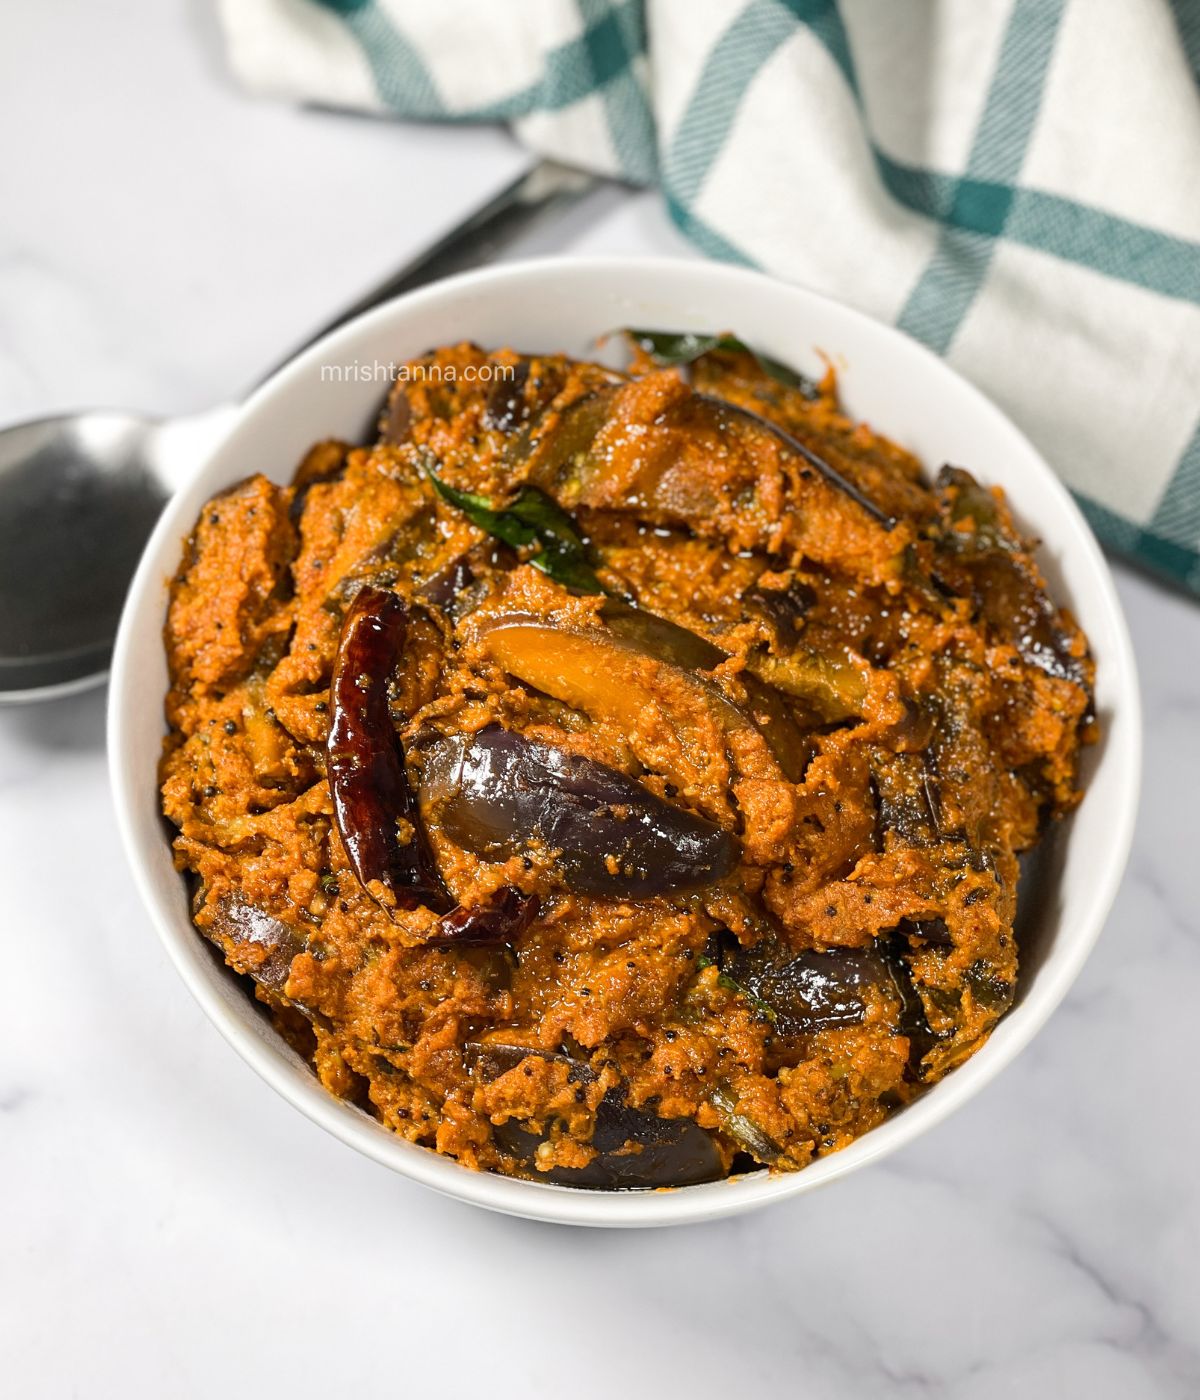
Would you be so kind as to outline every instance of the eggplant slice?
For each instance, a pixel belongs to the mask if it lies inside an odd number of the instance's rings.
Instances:
[[[486,860],[499,861],[536,851],[555,854],[555,868],[568,887],[581,892],[636,899],[712,884],[730,872],[738,861],[738,844],[730,834],[695,814],[669,804],[619,771],[494,725],[472,735],[432,736],[418,747],[423,773],[418,796],[423,820],[438,823],[452,841]]]
[[[662,1119],[649,1110],[630,1107],[621,1088],[608,1090],[597,1109],[592,1144],[598,1154],[586,1167],[537,1170],[537,1148],[549,1139],[549,1124],[540,1132],[514,1118],[493,1128],[497,1146],[517,1167],[539,1180],[567,1186],[606,1190],[682,1186],[720,1179],[725,1175],[725,1163],[713,1137],[688,1118]],[[470,1046],[475,1073],[487,1081],[508,1071],[532,1054],[567,1066],[570,1080],[582,1085],[594,1082],[596,1075],[588,1064],[564,1051],[548,1052],[504,1044]]]

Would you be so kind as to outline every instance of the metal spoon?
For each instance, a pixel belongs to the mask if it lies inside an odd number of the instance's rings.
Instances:
[[[16,425],[0,431],[0,704],[46,699],[78,691],[105,678],[123,600],[144,545],[166,501],[226,431],[237,406],[224,405],[200,415],[161,421],[118,411],[82,412]],[[301,349],[363,312],[408,290],[486,262],[546,218],[563,211],[601,184],[591,176],[543,161],[500,192],[434,245],[313,335]]]

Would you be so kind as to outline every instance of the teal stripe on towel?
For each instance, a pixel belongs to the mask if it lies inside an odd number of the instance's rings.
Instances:
[[[1047,69],[1063,10],[1063,0],[1015,0],[995,72],[962,181],[958,181],[935,252],[898,318],[897,325],[942,354],[946,353],[986,277],[994,249],[993,239],[1003,232],[1011,211],[1012,193],[1007,184],[1019,175],[1041,105]]]
[[[643,85],[637,80],[633,64],[645,51],[644,15],[639,5],[611,9],[604,0],[575,0],[585,26],[583,44],[594,87],[602,97],[610,137],[620,170],[629,178],[640,183],[651,183],[657,175],[655,125]]]
[[[713,45],[663,163],[663,180],[670,197],[685,208],[694,204],[712,168],[722,152],[747,89],[766,61],[796,30],[797,16],[778,0],[751,0]]]
[[[345,22],[359,43],[370,67],[376,89],[382,101],[400,114],[421,117],[443,117],[447,115],[432,75],[418,52],[392,22],[390,18],[369,0],[348,8],[344,3],[334,6],[342,11]]]
[[[1156,509],[1149,526],[1152,531],[1192,551],[1200,549],[1200,421],[1196,428]]]
[[[1008,208],[1002,232],[1006,239],[1168,297],[1200,304],[1200,245],[1139,225],[1097,208],[1043,192],[1006,185],[984,186],[996,190],[995,206],[980,197],[962,198],[959,189],[968,181],[901,164],[877,152],[882,179],[894,199],[913,210],[965,230],[995,235],[995,207]]]

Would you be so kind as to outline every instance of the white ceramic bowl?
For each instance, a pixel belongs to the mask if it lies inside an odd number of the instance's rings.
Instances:
[[[545,1221],[626,1226],[688,1222],[724,1216],[813,1190],[914,1139],[981,1089],[1036,1034],[1074,980],[1105,920],[1127,860],[1141,775],[1139,701],[1133,654],[1110,576],[1093,536],[1067,493],[1035,449],[994,406],[937,358],[900,333],[814,293],[727,266],[666,260],[556,259],[505,266],[456,278],[399,299],[341,329],[288,364],[253,395],[200,473],[169,505],[149,542],[124,610],[111,676],[109,751],[118,823],[140,893],[178,971],[217,1028],[263,1078],[306,1115],[358,1150],[426,1186],[489,1208]],[[156,784],[167,679],[161,638],[168,580],[200,507],[213,493],[257,470],[285,482],[312,441],[331,436],[362,440],[369,432],[386,386],[370,379],[322,377],[321,366],[399,362],[432,346],[469,338],[486,345],[588,355],[597,335],[626,325],[731,331],[780,360],[820,372],[819,350],[834,358],[848,409],[917,453],[932,470],[949,460],[1006,489],[1021,524],[1044,541],[1041,560],[1057,597],[1069,602],[1091,639],[1098,665],[1097,706],[1104,734],[1085,760],[1086,800],[1067,823],[1055,831],[1018,920],[1023,957],[1018,1003],[977,1055],[909,1107],[844,1150],[794,1174],[753,1176],[668,1191],[603,1193],[477,1173],[391,1134],[363,1112],[330,1096],[258,1013],[241,985],[221,967],[191,925],[183,882],[172,865]]]

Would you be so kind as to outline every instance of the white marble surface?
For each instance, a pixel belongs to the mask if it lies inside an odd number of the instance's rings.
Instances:
[[[808,1396],[1133,1399],[1200,1394],[1200,1138],[1196,1086],[1200,945],[1193,887],[1200,764],[1200,608],[1118,568],[1144,678],[1148,730],[1146,793],[1132,866],[1101,944],[1063,1008],[1025,1056],[954,1119],[902,1153],[824,1192],[737,1221],[663,1233],[585,1233],[492,1217],[423,1192],[328,1139],[263,1086],[205,1022],[170,968],[135,898],[112,827],[103,753],[103,692],[0,718],[0,1388],[13,1397],[371,1396],[804,1394]],[[205,5],[178,0],[56,1],[3,9],[0,33],[0,422],[90,401],[183,411],[235,394],[265,364],[522,163],[501,133],[416,129],[251,103],[229,86]],[[572,244],[609,251],[687,252],[650,197],[626,201]]]

